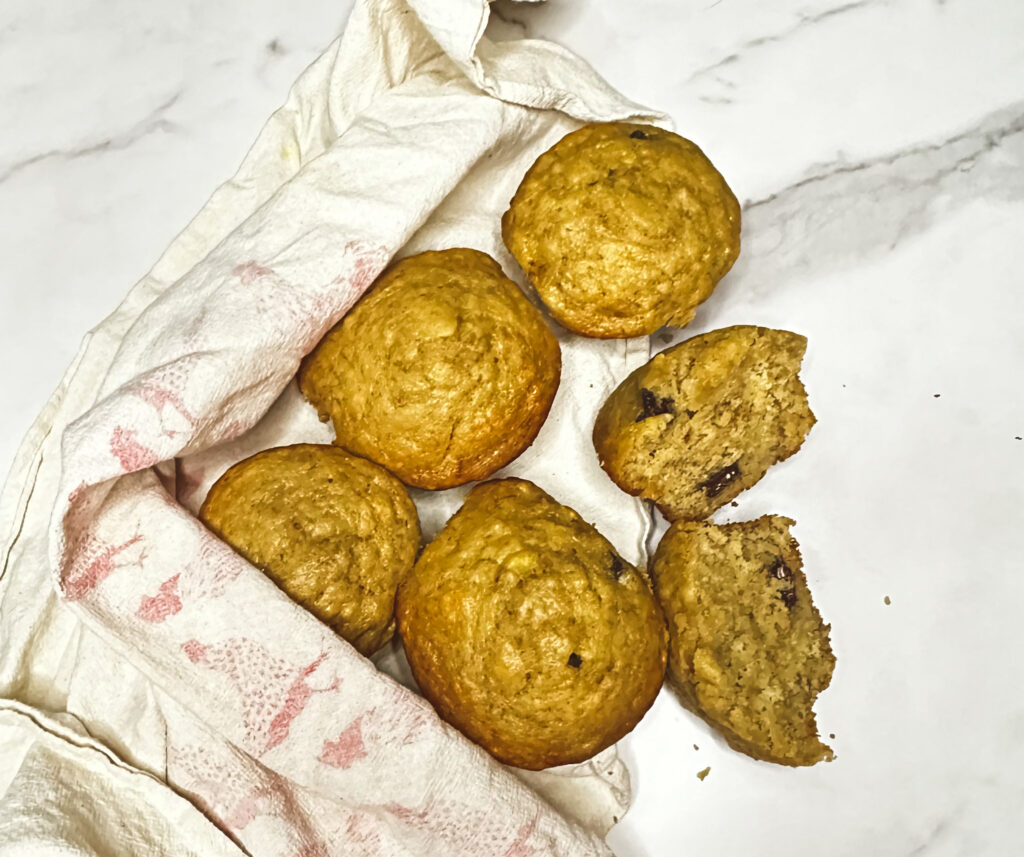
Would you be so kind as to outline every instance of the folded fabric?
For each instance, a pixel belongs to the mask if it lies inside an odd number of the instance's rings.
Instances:
[[[345,34],[299,78],[286,103],[268,122],[234,178],[219,190],[114,313],[92,333],[22,447],[0,501],[0,696],[0,787],[5,843],[47,845],[77,853],[247,853],[255,855],[401,854],[446,855],[605,854],[601,837],[628,804],[628,778],[614,751],[578,769],[519,777],[440,721],[427,703],[364,659],[208,532],[192,514],[210,483],[230,464],[261,447],[331,437],[290,383],[301,358],[354,303],[391,258],[429,248],[471,246],[489,253],[519,275],[500,243],[497,223],[519,179],[538,153],[583,120],[652,119],[654,115],[617,94],[577,57],[547,42],[491,43],[482,37],[489,10],[485,0],[357,1]],[[648,354],[646,340],[596,341],[560,334],[564,366],[560,394],[539,439],[507,472],[532,479],[593,522],[632,560],[641,558],[648,519],[639,503],[623,496],[600,472],[587,438],[602,397]],[[458,507],[463,490],[415,494],[428,536]],[[376,661],[402,679],[401,659],[393,648]],[[131,825],[117,827],[118,812],[131,814]]]

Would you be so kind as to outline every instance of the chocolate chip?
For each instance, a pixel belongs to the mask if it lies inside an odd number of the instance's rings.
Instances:
[[[792,571],[780,556],[768,569],[769,574],[776,579],[781,580],[788,580],[792,578]]]
[[[624,563],[622,561],[618,556],[613,553],[611,556],[611,571],[616,580],[620,579],[625,569]]]
[[[714,498],[723,492],[730,484],[741,476],[741,472],[737,461],[732,464],[710,474],[704,482],[699,483],[697,487],[702,488],[705,492],[708,498]]]
[[[675,413],[674,407],[675,403],[673,398],[669,397],[658,397],[656,393],[646,388],[641,388],[641,395],[642,413],[636,418],[635,422],[640,422],[652,416],[668,413],[673,414]]]
[[[637,139],[648,139],[648,135],[642,131],[638,129],[630,133],[630,138]]]
[[[787,608],[790,609],[796,604],[797,598],[796,588],[790,588],[779,591],[779,596]]]
[[[570,654],[567,663],[567,665],[575,669],[579,669],[582,664],[582,658],[576,653],[574,652]]]

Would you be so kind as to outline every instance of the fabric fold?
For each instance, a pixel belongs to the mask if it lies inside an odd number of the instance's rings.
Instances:
[[[205,485],[258,439],[306,440],[308,409],[289,386],[302,357],[353,304],[392,258],[432,246],[473,246],[493,254],[513,276],[522,277],[500,243],[497,222],[519,178],[536,155],[581,120],[654,117],[617,93],[569,51],[537,41],[493,45],[482,37],[489,9],[483,0],[360,0],[344,33],[297,81],[284,106],[271,117],[233,179],[222,186],[116,311],[86,338],[76,361],[22,447],[0,501],[4,543],[0,581],[0,694],[67,717],[104,736],[174,802],[184,796],[222,832],[226,854],[239,846],[254,855],[403,854],[606,854],[601,836],[628,803],[628,775],[614,754],[601,769],[554,773],[548,802],[543,777],[519,779],[437,718],[430,705],[367,662],[205,529],[191,513]],[[602,396],[647,355],[647,343],[585,340],[558,331],[563,351],[563,385],[540,439],[507,472],[527,476],[580,510],[633,559],[641,555],[648,520],[640,503],[622,496],[602,475],[588,447],[589,426]],[[457,490],[416,498],[425,517],[439,522],[459,505]],[[27,813],[49,818],[48,811],[19,802],[19,825]],[[26,758],[0,754],[5,761],[27,777]],[[39,842],[77,833],[38,829]],[[105,693],[131,704],[104,706]],[[116,682],[101,667],[114,658]]]

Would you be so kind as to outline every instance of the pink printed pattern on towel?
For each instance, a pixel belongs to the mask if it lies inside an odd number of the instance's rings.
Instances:
[[[243,559],[225,544],[214,538],[203,538],[198,549],[187,565],[184,572],[176,574],[161,583],[155,594],[142,596],[136,615],[149,623],[160,623],[180,612],[187,604],[221,596],[247,567]]]
[[[292,721],[302,712],[314,694],[331,693],[340,688],[341,680],[333,675],[327,682],[319,669],[327,656],[323,653],[307,665],[297,667],[272,655],[260,645],[246,638],[238,638],[218,644],[206,645],[191,639],[182,644],[182,649],[191,663],[200,664],[226,676],[240,694],[247,749],[260,756],[282,743],[288,736]]]
[[[346,769],[361,759],[367,756],[362,737],[361,724],[363,716],[361,715],[354,720],[332,741],[325,741],[319,759],[326,764],[341,769]]]
[[[153,465],[158,461],[158,454],[154,451],[140,442],[134,429],[127,429],[121,426],[115,426],[109,444],[111,453],[116,457],[122,470],[127,473],[137,471]]]
[[[126,566],[141,567],[146,556],[144,548],[134,552],[137,556],[132,560],[125,559],[123,555],[144,541],[141,534],[136,534],[120,544],[111,544],[88,536],[77,550],[73,561],[63,580],[63,594],[69,601],[76,601],[86,596],[115,571]]]

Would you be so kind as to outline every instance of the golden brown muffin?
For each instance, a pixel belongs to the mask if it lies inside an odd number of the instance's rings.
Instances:
[[[732,747],[758,759],[796,766],[832,759],[832,750],[819,741],[812,707],[816,696],[829,685],[836,660],[829,645],[829,626],[823,624],[807,586],[798,545],[788,532],[794,521],[779,516],[765,516],[753,521],[718,526],[705,522],[676,522],[666,533],[651,562],[651,575],[670,628],[669,678],[685,705],[722,733]]]
[[[511,479],[476,485],[460,510],[426,549],[397,594],[397,624],[415,679],[441,716],[501,761],[530,770],[586,760],[633,729],[654,700],[663,681],[666,659],[666,631],[663,617],[645,580],[592,526],[530,482]]]
[[[287,594],[367,656],[393,637],[394,628],[393,606],[396,588],[413,566],[420,540],[417,512],[403,484],[379,466],[330,445],[299,444],[266,450],[234,465],[213,485],[200,510],[200,518],[220,537],[254,565],[260,568]]]
[[[446,488],[487,477],[523,452],[537,435],[550,408],[559,383],[561,362],[558,343],[541,315],[489,255],[467,248],[421,253],[396,263],[303,362],[299,375],[299,387],[324,420],[332,419],[338,445],[387,467],[407,484],[429,489]]]
[[[761,479],[771,465],[796,453],[815,421],[798,375],[807,339],[794,333],[751,326],[735,326],[701,334],[661,353],[627,377],[604,403],[595,422],[593,441],[602,467],[624,491],[653,500],[669,520],[704,518]]]
[[[555,319],[575,333],[600,338],[628,337],[649,334],[666,324],[683,326],[693,318],[696,307],[709,297],[715,285],[730,270],[740,250],[740,205],[722,177],[697,145],[673,133],[649,125],[611,123],[587,125],[561,139],[528,170],[501,222],[504,244],[518,261]]]

